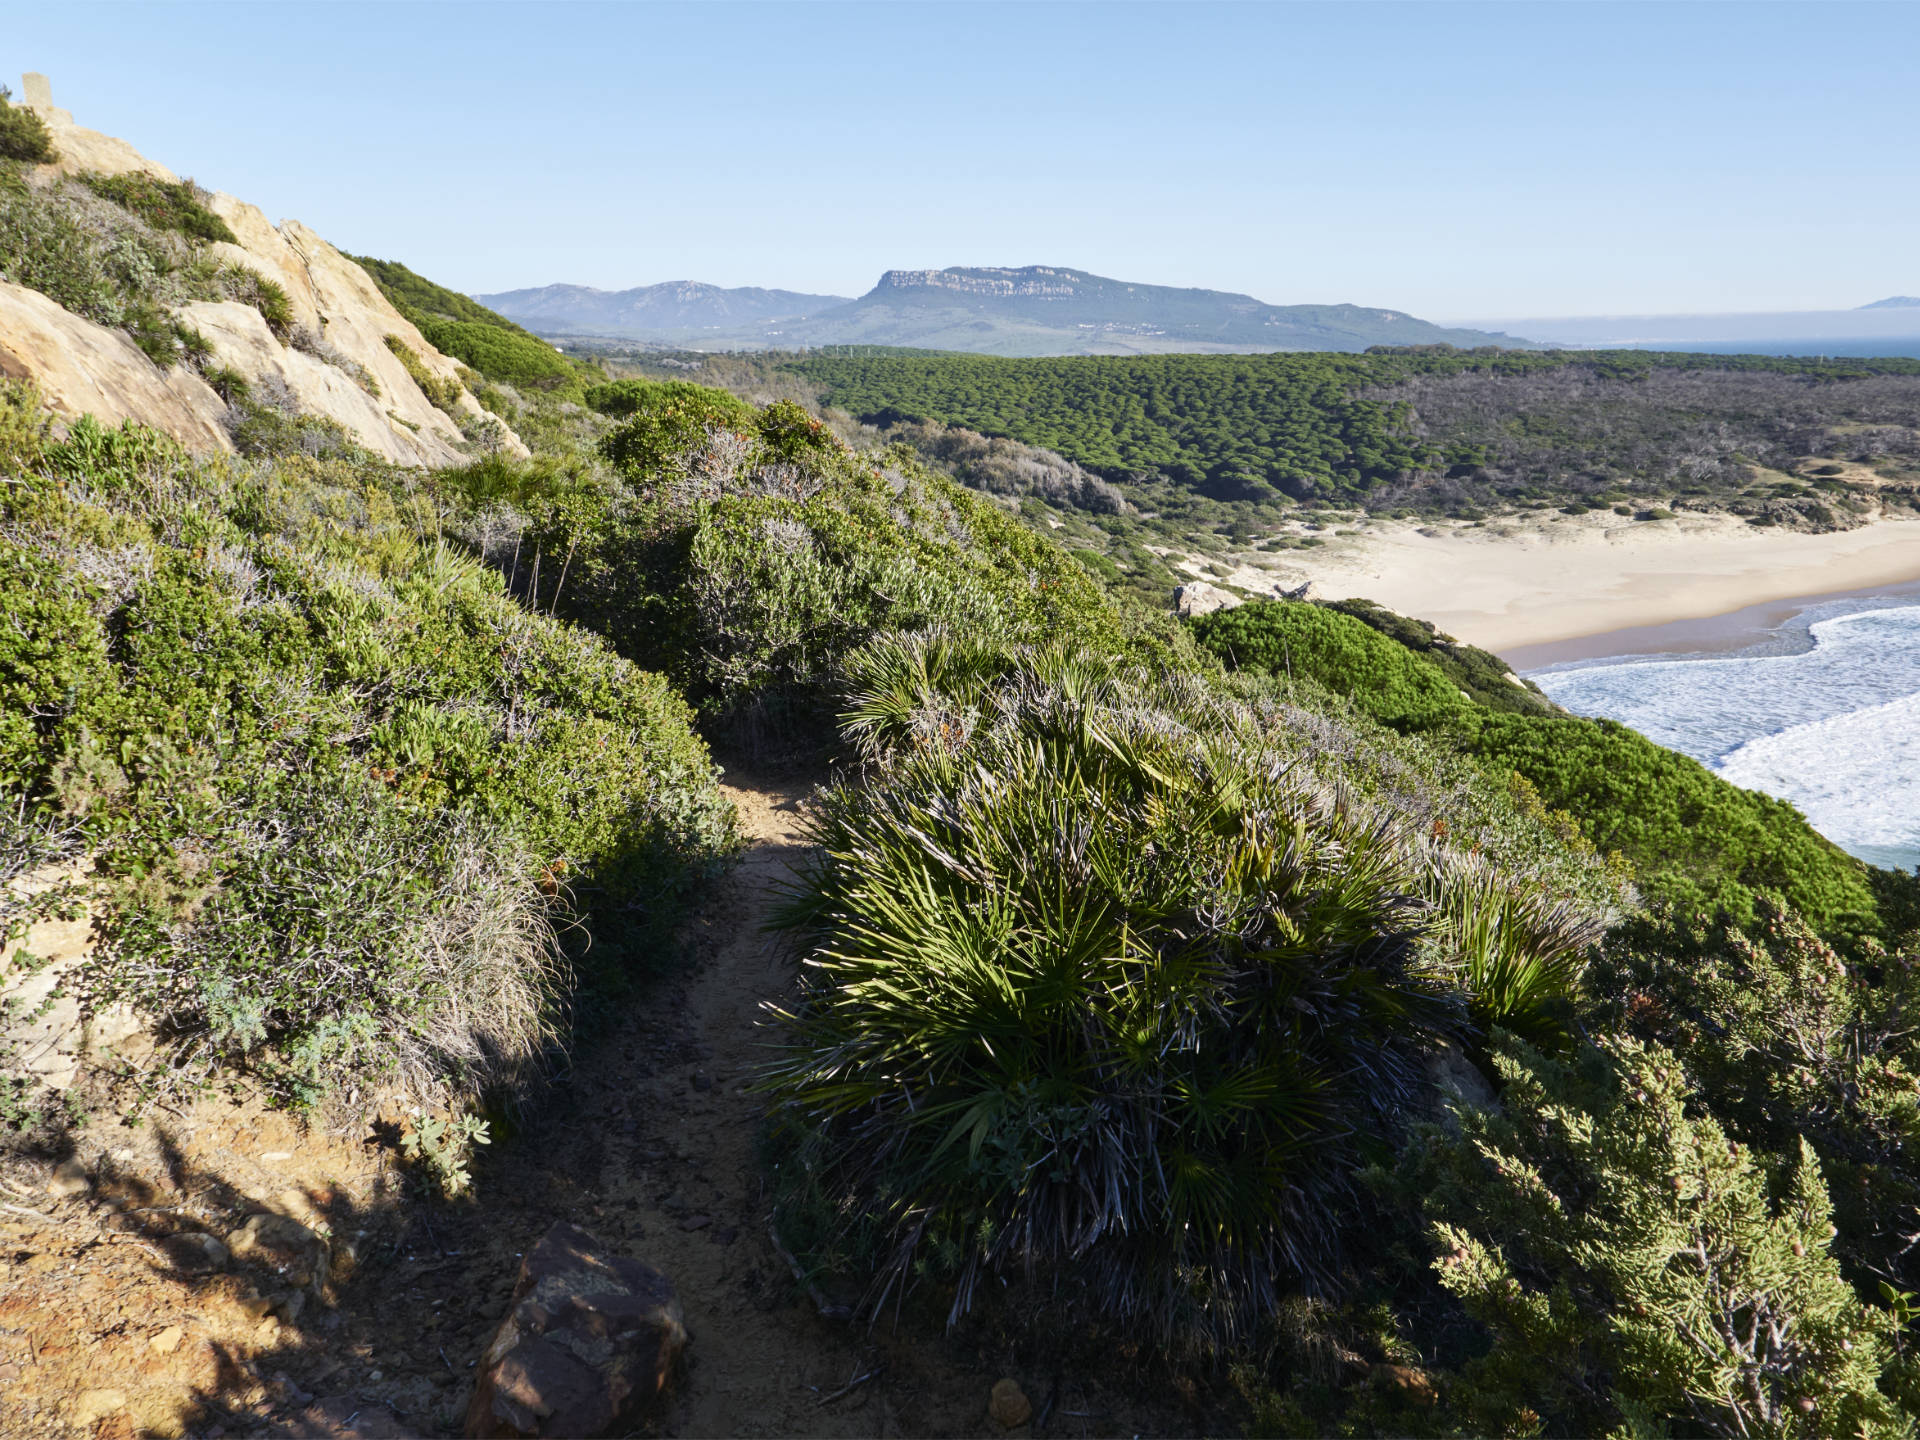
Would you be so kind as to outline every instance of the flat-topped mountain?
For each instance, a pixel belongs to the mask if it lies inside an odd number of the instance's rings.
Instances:
[[[736,331],[796,316],[810,315],[850,303],[847,298],[754,287],[727,288],[695,281],[675,281],[612,292],[564,283],[473,297],[484,305],[520,323],[553,334],[635,335],[647,338],[680,339],[718,330]]]
[[[886,271],[868,294],[851,301],[779,291],[727,289],[684,282],[611,293],[564,285],[475,297],[522,324],[550,334],[594,333],[716,348],[802,348],[844,344],[869,344],[1017,355],[1188,352],[1357,351],[1376,345],[1526,346],[1529,342],[1490,332],[1438,326],[1396,310],[1346,304],[1273,306],[1245,294],[1127,282],[1064,267],[1031,266],[1016,268],[974,267]]]
[[[1920,308],[1920,297],[1900,295],[1895,295],[1857,307],[1864,310]]]
[[[1196,350],[1361,350],[1370,346],[1448,343],[1465,347],[1495,343],[1526,344],[1486,332],[1439,327],[1400,311],[1347,304],[1275,306],[1240,293],[1126,282],[1064,267],[1031,266],[1014,269],[961,267],[887,271],[872,291],[845,308],[815,318],[813,331],[831,331],[810,343],[889,343],[1016,354]]]

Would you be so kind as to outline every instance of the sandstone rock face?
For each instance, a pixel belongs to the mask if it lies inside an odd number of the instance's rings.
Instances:
[[[1200,616],[1220,610],[1238,607],[1243,601],[1231,592],[1203,581],[1193,581],[1176,588],[1173,599],[1176,612],[1183,617]]]
[[[555,1224],[523,1261],[510,1309],[481,1356],[464,1432],[469,1437],[592,1437],[624,1434],[638,1426],[665,1391],[687,1339],[679,1303],[667,1277],[639,1262],[612,1252],[587,1232],[563,1222]]]
[[[213,340],[219,360],[256,383],[270,379],[285,383],[302,409],[339,421],[363,447],[395,464],[440,467],[468,462],[460,426],[431,404],[385,341],[397,334],[433,374],[458,384],[458,367],[397,312],[366,273],[308,228],[292,220],[275,227],[257,207],[216,192],[208,203],[237,236],[209,247],[218,259],[253,270],[286,291],[296,327],[321,340],[374,377],[381,393],[376,401],[343,370],[291,349],[232,313],[234,305],[185,306],[188,318]],[[89,411],[107,423],[130,419],[166,431],[195,452],[232,450],[221,420],[227,408],[209,388],[185,370],[160,371],[124,337],[68,314],[40,296],[37,307],[16,298],[34,293],[0,282],[0,361],[0,376],[34,378],[53,409],[72,418]],[[174,183],[175,172],[147,159],[123,140],[81,127],[49,101],[32,107],[47,123],[59,156],[50,169],[63,174],[140,172]],[[530,452],[497,420],[499,448],[523,459]],[[486,413],[463,387],[455,407],[464,418],[480,421]]]
[[[56,152],[53,168],[64,175],[92,172],[108,175],[144,173],[172,184],[179,178],[166,167],[146,158],[125,141],[72,123],[70,115],[66,111],[35,109],[46,123]]]
[[[254,387],[276,380],[285,386],[299,411],[339,421],[364,447],[394,464],[438,466],[458,462],[462,458],[443,437],[426,432],[417,435],[389,422],[384,395],[377,400],[347,370],[280,343],[254,308],[237,302],[200,302],[180,307],[175,314],[199,331],[212,347],[215,362],[240,372]]]
[[[91,952],[95,911],[89,906],[71,919],[55,917],[35,921],[14,943],[0,948],[0,1042],[0,1055],[6,1055],[5,1074],[39,1082],[57,1090],[71,1089],[87,1056],[111,1055],[138,1064],[152,1055],[153,1033],[131,1007],[121,1002],[86,1015],[74,995],[58,993],[72,972]],[[22,896],[38,894],[61,885],[84,883],[88,861],[46,867],[21,878],[14,887]],[[44,965],[30,969],[13,961],[20,952],[37,957]]]
[[[273,375],[290,387],[301,409],[337,420],[366,448],[396,464],[436,467],[466,463],[460,428],[428,400],[386,341],[395,335],[439,378],[459,384],[458,366],[435,349],[390,303],[364,270],[297,220],[274,227],[258,208],[221,193],[209,203],[237,235],[239,243],[218,242],[212,249],[223,260],[249,268],[287,291],[296,325],[372,375],[380,391],[377,401],[342,370],[279,343],[254,314],[252,321],[233,315],[234,305],[184,307],[182,314],[213,340],[218,359],[255,382]],[[476,421],[486,413],[463,387],[456,408]],[[502,448],[522,459],[530,452],[503,426]]]
[[[216,242],[210,250],[222,260],[244,266],[281,286],[287,293],[293,309],[295,323],[315,333],[321,333],[321,316],[303,260],[259,208],[218,191],[211,196],[207,207],[224,220],[237,237],[237,242]]]
[[[165,432],[194,451],[231,451],[232,444],[220,420],[227,407],[210,387],[182,366],[161,370],[124,335],[68,312],[38,292],[0,280],[0,376],[33,379],[50,410],[70,421],[88,412],[110,426],[131,419]]]
[[[363,269],[298,221],[285,221],[280,229],[288,244],[301,258],[323,319],[325,339],[374,373],[399,417],[450,442],[459,441],[459,430],[445,415],[430,404],[385,341],[395,335],[440,379],[459,383],[459,366],[432,346],[420,331],[396,310]],[[478,420],[487,413],[463,387],[456,407],[464,416]],[[504,449],[522,458],[530,454],[517,437],[506,431]],[[444,463],[456,463],[466,457],[458,456]]]

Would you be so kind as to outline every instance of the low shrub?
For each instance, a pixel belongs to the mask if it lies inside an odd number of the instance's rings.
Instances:
[[[1804,1141],[1789,1146],[1780,1165],[1736,1142],[1696,1105],[1692,1082],[1669,1052],[1611,1038],[1565,1062],[1510,1043],[1495,1058],[1503,1083],[1499,1110],[1461,1109],[1454,1130],[1429,1127],[1403,1163],[1399,1185],[1428,1215],[1439,1280],[1493,1336],[1492,1350],[1464,1367],[1451,1398],[1469,1432],[1489,1434],[1686,1434],[1731,1437],[1900,1436],[1912,1428],[1887,1392],[1901,1386],[1893,1315],[1859,1302],[1832,1256],[1831,1208],[1818,1159]]]
[[[290,403],[275,403],[257,398],[250,388],[232,384],[233,371],[217,371],[220,383],[216,387],[231,396],[225,424],[237,452],[250,458],[267,459],[300,456],[316,459],[357,458],[362,452],[353,434],[341,423],[327,416],[300,412]]]
[[[43,121],[29,109],[11,104],[11,90],[0,86],[0,160],[30,163],[51,163],[57,158],[49,130]]]
[[[69,311],[108,327],[121,327],[136,304],[150,300],[176,262],[169,248],[131,218],[105,237],[83,222],[81,210],[63,201],[64,184],[45,190],[35,187],[0,191],[0,273],[13,282],[38,291]]]
[[[161,1018],[179,1043],[176,1063],[245,1066],[291,1101],[313,1104],[343,1077],[375,1076],[414,1095],[499,1093],[523,1085],[560,1035],[558,1003],[571,987],[555,931],[555,907],[540,886],[548,871],[509,830],[460,811],[409,805],[380,777],[358,767],[325,766],[202,811],[188,844],[218,863],[218,884],[190,875],[187,895],[128,885],[106,941],[92,956],[89,992],[95,1004],[124,999]]]
[[[1475,853],[1464,858],[1450,853],[1437,863],[1431,892],[1437,902],[1431,944],[1449,965],[1454,983],[1466,994],[1470,1018],[1481,1036],[1503,1029],[1543,1046],[1558,1048],[1577,1032],[1573,1001],[1580,994],[1588,963],[1613,914],[1542,885],[1520,883]]]
[[[466,363],[485,377],[524,388],[542,389],[579,388],[575,367],[549,343],[491,325],[472,322],[452,322],[426,318],[419,326],[425,339],[443,353]]]
[[[347,256],[364,269],[392,304],[409,320],[418,325],[424,319],[484,325],[531,339],[537,338],[520,326],[465,295],[434,283],[399,262],[363,256]]]
[[[1256,602],[1199,617],[1192,626],[1199,643],[1232,666],[1256,668],[1276,676],[1298,676],[1350,697],[1358,708],[1381,723],[1403,730],[1433,728],[1462,718],[1472,705],[1437,668],[1356,617],[1323,607],[1289,602]]]
[[[608,635],[628,658],[671,675],[718,733],[746,746],[816,745],[830,734],[835,677],[842,659],[881,631],[945,625],[1017,643],[1072,637],[1095,653],[1192,651],[1163,623],[1120,613],[1074,559],[977,495],[924,471],[903,454],[855,456],[794,404],[755,409],[704,387],[670,384],[629,389],[609,404],[651,404],[605,438],[603,453],[616,475],[578,478],[556,493],[552,470],[490,462],[446,479],[472,497],[468,535],[519,594]]]
[[[1377,607],[1264,602],[1202,616],[1191,627],[1197,641],[1228,665],[1329,690],[1363,713],[1400,732],[1432,734],[1471,757],[1496,778],[1518,774],[1550,810],[1568,814],[1600,853],[1618,852],[1632,865],[1647,898],[1690,911],[1724,912],[1745,924],[1754,917],[1757,892],[1774,889],[1827,936],[1851,944],[1884,931],[1867,867],[1818,834],[1789,803],[1731,785],[1691,758],[1663,748],[1617,722],[1572,716],[1503,678],[1505,666],[1466,647],[1448,647]]]
[[[404,369],[430,404],[457,421],[460,417],[458,402],[464,390],[457,380],[442,377],[430,369],[419,355],[399,335],[389,335],[385,337],[386,346],[400,361]]]
[[[173,231],[191,240],[237,243],[237,236],[222,218],[207,206],[208,195],[190,180],[169,182],[141,172],[129,172],[117,175],[85,173],[76,178],[95,193],[129,210],[157,230]]]
[[[1490,652],[1452,640],[1430,623],[1400,615],[1370,601],[1355,598],[1324,603],[1323,607],[1358,619],[1432,665],[1477,704],[1489,709],[1519,713],[1559,714],[1561,709],[1530,682],[1522,681],[1506,663]]]
[[[1832,1246],[1863,1295],[1920,1289],[1920,1266],[1910,1241],[1920,1212],[1920,1180],[1908,1159],[1920,1138],[1920,1051],[1911,1020],[1919,1000],[1912,954],[1875,955],[1850,965],[1793,912],[1769,899],[1751,933],[1682,917],[1639,920],[1613,935],[1591,973],[1590,1024],[1599,1031],[1627,1034],[1671,1051],[1695,1081],[1698,1099],[1737,1142],[1763,1152],[1792,1153],[1803,1139],[1812,1145],[1832,1186],[1839,1232]]]
[[[704,423],[730,424],[742,429],[752,428],[758,413],[755,406],[725,390],[683,381],[668,380],[624,379],[591,387],[585,394],[585,404],[602,414],[625,421],[640,413],[661,414],[679,410],[690,411]],[[663,463],[676,452],[664,452],[660,458]]]
[[[214,280],[222,298],[238,301],[256,309],[273,334],[284,343],[292,339],[295,317],[291,300],[283,286],[248,267],[239,265],[221,265]]]
[[[1589,840],[1602,851],[1618,850],[1631,861],[1648,896],[1690,911],[1723,912],[1744,924],[1754,919],[1757,891],[1777,891],[1825,935],[1851,943],[1882,929],[1866,867],[1820,835],[1786,802],[1732,785],[1689,757],[1665,749],[1617,722],[1572,717],[1484,714],[1458,732],[1463,749],[1489,767],[1518,772],[1536,787],[1547,805],[1574,815]]]
[[[122,330],[155,363],[166,367],[205,352],[203,339],[173,319],[169,308],[194,300],[231,298],[237,275],[258,281],[249,271],[217,264],[178,233],[149,224],[140,213],[100,197],[89,185],[58,179],[44,185],[0,184],[0,276],[37,291],[70,312],[101,325]],[[277,294],[280,319],[289,324],[292,316],[285,295],[266,281],[257,282]]]
[[[78,920],[86,913],[84,884],[70,872],[60,873],[73,862],[79,838],[70,824],[32,810],[18,797],[0,811],[0,1143],[9,1149],[48,1145],[75,1115],[62,1094],[48,1086],[25,1063],[36,1015],[19,989],[20,983],[46,970],[49,962],[19,944],[36,924],[51,920]],[[64,992],[58,983],[40,1004],[52,1002]]]
[[[663,474],[686,465],[689,456],[706,444],[711,431],[750,435],[758,428],[759,411],[725,391],[678,381],[625,380],[594,387],[586,391],[586,402],[593,410],[627,422],[603,443],[603,451],[610,462],[636,479]]]
[[[498,575],[439,544],[436,513],[403,477],[357,457],[192,463],[167,439],[132,426],[110,431],[83,418],[0,488],[0,698],[0,798],[78,825],[112,903],[90,986],[95,999],[123,996],[146,1008],[174,1040],[180,1066],[245,1065],[288,1099],[304,1101],[371,1078],[475,1092],[533,1067],[577,983],[614,990],[666,943],[684,895],[731,851],[733,822],[687,708],[660,678],[637,670],[593,637],[529,613],[503,592]]]
[[[552,344],[468,297],[426,279],[399,262],[348,256],[361,266],[403,317],[416,326],[431,346],[471,367],[474,377],[463,377],[485,407],[505,417],[509,412],[480,394],[482,380],[517,387],[560,400],[579,401],[584,384],[601,374],[596,368],[561,354]]]
[[[813,814],[814,855],[782,920],[805,956],[804,983],[770,1080],[790,1143],[786,1203],[838,1252],[871,1257],[878,1296],[916,1272],[952,1279],[956,1314],[988,1275],[1044,1267],[1103,1316],[1181,1340],[1246,1341],[1284,1293],[1339,1285],[1353,1207],[1351,1174],[1427,1088],[1417,1058],[1443,1036],[1514,1018],[1561,1038],[1597,920],[1544,892],[1583,860],[1513,867],[1490,860],[1481,839],[1526,858],[1495,826],[1475,832],[1462,805],[1458,846],[1441,842],[1362,759],[1350,763],[1328,718],[1259,697],[1229,699],[1193,676],[1147,674],[1051,648],[1011,649],[987,636],[881,636],[845,662],[843,731],[864,762],[865,784],[831,787]]]
[[[956,696],[948,725],[867,732],[882,767],[865,785],[826,791],[809,826],[816,849],[782,922],[806,956],[805,981],[768,1082],[798,1147],[793,1163],[835,1213],[871,1230],[886,1293],[921,1264],[954,1280],[956,1315],[991,1275],[1015,1270],[1081,1278],[1102,1317],[1172,1338],[1243,1340],[1284,1291],[1338,1277],[1349,1180],[1360,1155],[1418,1088],[1418,1046],[1450,1025],[1441,984],[1421,972],[1419,884],[1382,817],[1304,782],[1230,734],[1193,727],[1097,667],[1045,656],[983,693],[964,653],[917,661],[948,679],[973,672],[976,704]],[[905,676],[885,663],[854,696],[856,717]]]

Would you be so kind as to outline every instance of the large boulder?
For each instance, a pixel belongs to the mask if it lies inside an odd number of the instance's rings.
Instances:
[[[222,421],[227,406],[207,384],[185,367],[160,368],[125,335],[69,312],[43,294],[0,279],[0,377],[34,380],[48,409],[68,420],[89,413],[110,426],[130,419],[166,433],[195,451],[231,451],[232,445]]]
[[[1174,608],[1179,616],[1188,618],[1237,607],[1243,603],[1240,597],[1227,590],[1204,581],[1192,581],[1178,587],[1174,592]]]
[[[665,1394],[687,1340],[681,1309],[669,1279],[647,1265],[613,1252],[584,1229],[559,1221],[524,1258],[509,1310],[481,1355],[464,1433],[470,1437],[594,1437],[624,1434],[638,1426]]]

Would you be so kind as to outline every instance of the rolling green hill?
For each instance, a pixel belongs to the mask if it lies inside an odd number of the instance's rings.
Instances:
[[[365,269],[393,305],[439,350],[464,362],[488,380],[534,389],[576,391],[599,376],[556,350],[553,345],[466,296],[428,280],[398,262],[350,256]]]

